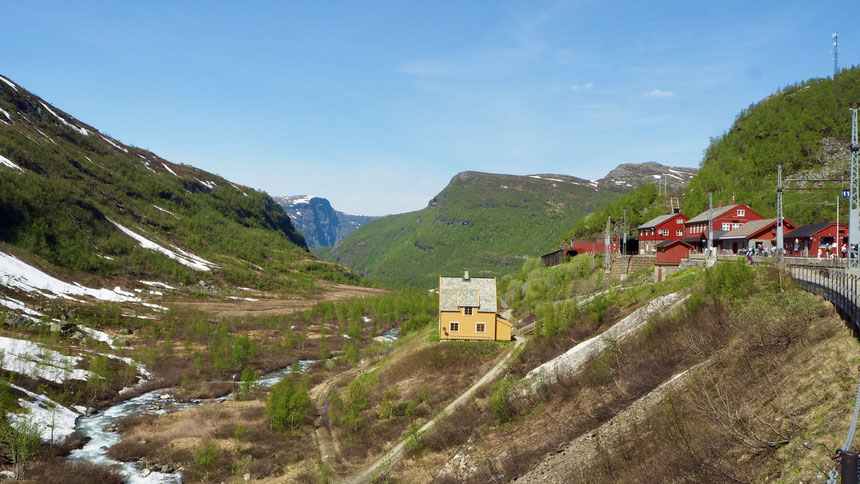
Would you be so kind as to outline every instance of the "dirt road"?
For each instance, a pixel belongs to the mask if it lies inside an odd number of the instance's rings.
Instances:
[[[250,294],[251,298],[256,300],[252,301],[232,299],[222,300],[195,300],[177,301],[173,303],[181,307],[207,313],[219,318],[240,317],[251,315],[256,316],[288,314],[309,309],[321,301],[344,301],[353,298],[379,296],[389,292],[383,289],[342,285],[331,285],[318,294],[307,298],[297,296],[291,297],[271,296]]]
[[[427,422],[419,429],[419,433],[423,433],[433,427],[438,419],[452,412],[468,400],[480,387],[498,377],[506,367],[509,360],[519,347],[528,339],[521,336],[515,342],[503,359],[463,393],[450,403],[433,419]],[[374,477],[387,471],[402,458],[406,440],[404,438],[381,457],[363,469],[351,475],[336,481],[345,484],[362,484],[370,482]]]

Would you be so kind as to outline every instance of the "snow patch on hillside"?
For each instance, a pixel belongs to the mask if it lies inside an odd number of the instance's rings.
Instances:
[[[27,376],[46,380],[61,384],[70,379],[86,381],[93,373],[76,367],[81,357],[67,356],[52,350],[44,348],[33,342],[4,337],[0,337],[0,366],[3,370],[15,372]]]
[[[227,182],[246,197],[249,195],[239,187],[236,185],[230,182]]]
[[[162,162],[163,163],[161,163],[166,170],[176,177],[179,177],[169,166]]]
[[[113,147],[126,153],[128,153],[127,149],[118,145],[113,141],[107,137],[103,135],[101,135],[102,138]]]
[[[16,85],[7,79],[3,78],[5,77],[0,76],[0,81],[1,81],[8,85],[13,89],[16,91],[18,91],[18,89]]]
[[[0,155],[0,165],[3,165],[16,170],[23,172],[23,169],[16,164],[10,160]]]
[[[41,436],[44,441],[50,442],[53,435],[53,443],[59,443],[75,431],[75,422],[79,414],[55,402],[46,396],[33,393],[19,386],[12,384],[11,387],[27,395],[31,400],[21,398],[17,399],[23,408],[27,409],[28,414],[18,414],[10,413],[6,416],[13,422],[18,422],[28,419],[38,424]]]
[[[161,282],[151,281],[146,281],[142,280],[138,282],[151,287],[160,287],[166,289],[172,290],[176,290],[176,288],[169,285]]]
[[[209,271],[214,267],[218,266],[197,256],[172,245],[175,251],[164,247],[149,240],[112,220],[107,219],[124,233],[137,241],[140,246],[147,249],[157,251],[162,253],[182,264],[199,271]]]
[[[95,289],[83,286],[77,283],[70,284],[55,278],[39,270],[8,254],[0,252],[0,285],[28,292],[33,292],[54,300],[59,297],[78,301],[70,296],[89,296],[100,300],[116,302],[142,302],[139,298],[132,296],[131,297],[106,289]]]
[[[214,182],[201,180],[199,178],[195,178],[196,180],[211,190],[215,188],[217,186]]]
[[[88,130],[78,127],[71,123],[70,123],[61,117],[47,106],[44,102],[39,101],[42,106],[51,114],[59,120],[65,125],[77,131],[83,135],[88,137],[89,133]]]
[[[175,216],[176,215],[171,212],[158,206],[153,204],[153,207],[160,211],[171,215],[175,217]]]
[[[1,108],[0,109],[0,113],[1,113],[6,116],[11,123],[12,120],[10,114],[6,111]]]

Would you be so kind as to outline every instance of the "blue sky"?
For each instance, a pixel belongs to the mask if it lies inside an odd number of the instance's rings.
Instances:
[[[69,113],[124,142],[151,150],[172,161],[191,164],[273,195],[313,194],[329,198],[336,209],[359,214],[379,215],[420,209],[458,172],[468,170],[518,174],[557,173],[599,179],[619,163],[651,161],[697,167],[710,138],[727,130],[738,111],[795,81],[832,75],[831,32],[840,31],[840,66],[854,65],[860,57],[860,35],[848,27],[860,17],[859,2],[764,1],[760,2],[626,2],[622,1],[494,2],[485,1],[427,2],[4,2],[0,72]]]

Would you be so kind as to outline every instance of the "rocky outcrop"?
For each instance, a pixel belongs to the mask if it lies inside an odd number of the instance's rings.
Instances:
[[[328,247],[333,246],[351,232],[376,217],[369,216],[353,215],[335,210],[326,198],[301,195],[276,198],[276,200],[289,215],[294,224],[304,236],[309,247]]]

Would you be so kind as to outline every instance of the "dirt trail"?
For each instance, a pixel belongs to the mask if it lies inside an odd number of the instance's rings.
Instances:
[[[224,300],[196,300],[174,301],[177,306],[207,313],[219,318],[234,317],[290,314],[294,312],[310,309],[314,305],[321,301],[344,301],[353,298],[379,296],[389,292],[383,289],[341,285],[332,285],[327,287],[319,294],[306,298],[298,296],[290,297],[274,296],[270,298],[255,294],[251,296],[258,301],[236,300],[232,299]]]
[[[449,404],[434,418],[423,425],[418,432],[422,433],[433,427],[439,418],[454,411],[471,397],[480,387],[496,378],[506,367],[511,357],[516,351],[528,338],[519,337],[502,360],[498,363],[475,383]],[[362,484],[370,482],[377,474],[383,472],[386,468],[390,468],[402,458],[407,439],[403,439],[382,456],[368,466],[350,476],[337,480],[337,482],[345,484]]]

